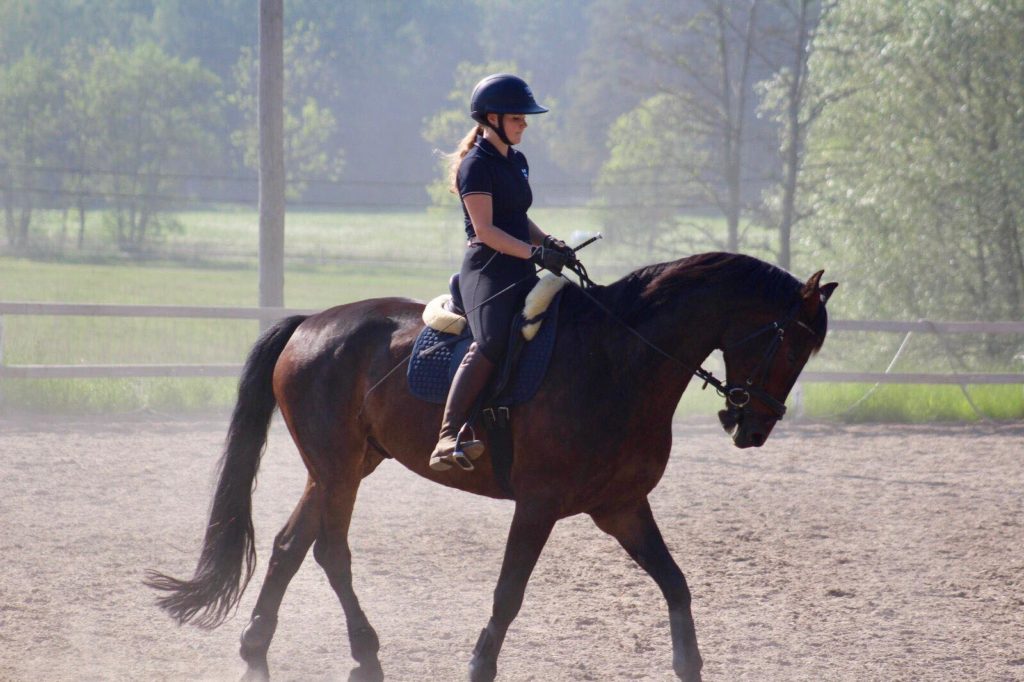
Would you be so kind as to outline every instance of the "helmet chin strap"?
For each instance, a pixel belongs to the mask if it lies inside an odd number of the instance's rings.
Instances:
[[[501,140],[507,145],[512,146],[512,143],[507,136],[504,129],[504,114],[496,114],[498,122],[497,126],[491,125],[489,121],[487,123],[488,127],[495,131]]]

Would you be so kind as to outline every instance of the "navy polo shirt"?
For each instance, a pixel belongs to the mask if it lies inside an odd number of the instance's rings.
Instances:
[[[530,242],[527,212],[532,203],[532,194],[529,183],[529,167],[524,155],[510,146],[508,157],[504,156],[489,142],[481,136],[460,163],[457,176],[457,185],[461,199],[473,194],[486,194],[492,196],[493,216],[492,221],[495,226],[514,237],[528,243]],[[468,238],[476,237],[472,222],[463,202],[465,228]]]

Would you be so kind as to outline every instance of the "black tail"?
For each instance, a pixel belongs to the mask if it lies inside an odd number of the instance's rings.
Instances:
[[[271,418],[276,405],[272,387],[273,372],[277,361],[286,344],[305,316],[295,316],[280,321],[261,335],[248,355],[239,383],[238,399],[234,409],[220,466],[220,472],[200,557],[192,580],[181,580],[153,571],[148,571],[145,583],[150,587],[168,593],[156,602],[181,624],[191,622],[202,628],[214,628],[221,624],[232,612],[253,574],[256,558],[251,511],[251,497]]]

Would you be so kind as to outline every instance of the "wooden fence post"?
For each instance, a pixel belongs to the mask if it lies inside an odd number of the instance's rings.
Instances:
[[[2,369],[4,362],[4,316],[0,313],[0,369]],[[2,407],[4,403],[3,382],[0,380],[0,407]]]
[[[283,48],[283,0],[259,0],[259,69],[258,92],[259,164],[259,306],[264,307],[281,307],[284,303],[284,251],[285,193],[286,187],[283,132],[283,99],[284,77]],[[261,318],[260,327],[262,331],[270,324]]]

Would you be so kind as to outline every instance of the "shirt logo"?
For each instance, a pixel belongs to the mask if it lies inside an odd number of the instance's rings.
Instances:
[[[526,168],[521,168],[522,175],[524,176],[524,179],[528,179],[528,169]]]

